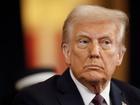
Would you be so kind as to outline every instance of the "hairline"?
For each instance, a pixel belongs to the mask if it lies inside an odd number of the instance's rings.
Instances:
[[[119,26],[119,30],[117,31],[119,35],[120,36],[116,38],[119,38],[123,45],[125,42],[125,34],[128,22],[128,18],[126,14],[124,12],[117,10],[109,9],[102,7],[98,6],[96,7],[99,7],[99,10],[102,9],[102,12],[110,12],[112,13],[110,16],[102,15],[105,16],[98,19],[96,16],[94,19],[94,17],[95,13],[92,17],[93,17],[93,20],[91,17],[90,20],[87,21],[91,22],[102,21],[102,20],[109,21],[107,20],[112,21],[119,21],[118,24],[119,22],[118,28]],[[83,23],[82,22],[81,20],[83,19],[85,21],[86,16],[84,17],[83,14],[85,13],[81,13],[81,14],[83,17],[80,17],[75,14],[77,13],[78,15],[78,9],[73,10],[71,13],[70,13],[68,17],[65,21],[63,28],[63,35],[62,44],[64,43],[68,43],[70,41],[70,37],[73,31],[74,25],[78,23],[79,22]],[[120,17],[117,17],[117,13],[118,14],[121,13]],[[81,12],[82,10],[84,8],[81,8]],[[95,11],[94,9],[93,13]],[[99,16],[101,15],[102,16],[100,13]],[[115,17],[115,19],[112,18]],[[121,18],[121,19],[118,18],[122,17]],[[87,12],[89,11],[88,9]],[[111,12],[116,12],[114,13]],[[79,10],[80,12],[80,9]],[[122,19],[124,20],[121,20]]]

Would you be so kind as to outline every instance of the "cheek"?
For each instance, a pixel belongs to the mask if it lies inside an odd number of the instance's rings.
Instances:
[[[118,53],[116,53],[115,49],[114,51],[107,52],[104,56],[104,63],[106,68],[108,72],[108,74],[113,74],[115,70],[117,65],[118,58],[117,54],[118,55]]]
[[[105,54],[106,58],[104,59],[109,60],[106,62],[113,63],[118,59],[116,59],[118,54],[117,52],[118,52],[116,48],[112,48],[111,50],[105,51]]]
[[[87,58],[87,54],[86,51],[81,50],[76,48],[74,48],[71,50],[70,59],[70,65],[73,70],[77,76],[78,74],[79,76],[79,73],[83,71],[83,67],[85,64]]]
[[[78,47],[74,47],[71,51],[71,58],[70,56],[71,60],[71,61],[76,60],[78,62],[82,62],[86,60],[84,59],[86,59],[88,54],[86,50],[82,50],[77,48]]]

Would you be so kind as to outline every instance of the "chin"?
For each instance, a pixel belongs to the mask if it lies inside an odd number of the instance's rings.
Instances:
[[[87,86],[89,90],[90,90],[96,94],[102,92],[105,86],[106,86],[106,82],[108,81],[97,79],[96,80],[92,80],[88,85],[89,86]]]

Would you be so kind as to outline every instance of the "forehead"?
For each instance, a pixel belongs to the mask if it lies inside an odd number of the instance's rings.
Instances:
[[[77,36],[81,35],[85,35],[90,37],[92,38],[102,36],[106,36],[110,35],[111,37],[115,37],[117,33],[117,24],[115,22],[109,21],[100,21],[92,22],[85,21],[81,22],[74,24],[73,29],[73,35],[77,35]]]

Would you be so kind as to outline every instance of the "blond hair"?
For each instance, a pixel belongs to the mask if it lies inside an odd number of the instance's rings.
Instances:
[[[67,43],[69,40],[70,33],[72,32],[73,25],[77,23],[78,22],[86,21],[93,22],[99,21],[102,20],[106,20],[117,21],[117,23],[119,23],[120,40],[123,41],[125,36],[125,30],[129,22],[127,21],[129,21],[127,15],[123,12],[119,10],[110,9],[103,7],[95,5],[82,5],[80,6],[79,6],[73,9],[71,13],[68,16],[64,23],[63,29],[62,44],[65,43]]]

